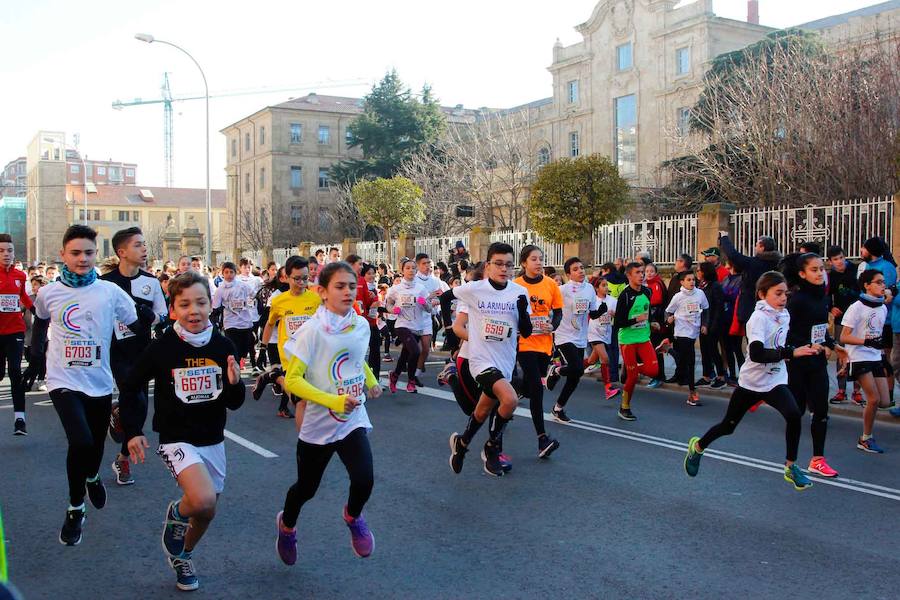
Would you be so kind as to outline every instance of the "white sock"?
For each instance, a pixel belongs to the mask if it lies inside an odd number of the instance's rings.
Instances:
[[[84,511],[85,509],[85,505],[83,502],[80,506],[76,507],[72,506],[71,504],[69,505],[67,510],[70,511],[75,510],[79,510]]]
[[[15,419],[20,419],[25,420],[25,412],[23,411],[17,411],[13,414]]]
[[[861,437],[862,441],[866,441],[872,438],[872,435],[870,434],[863,434]]]

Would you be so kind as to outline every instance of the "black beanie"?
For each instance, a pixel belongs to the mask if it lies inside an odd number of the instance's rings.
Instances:
[[[872,256],[881,257],[885,254],[885,245],[881,238],[877,237],[871,237],[864,242],[863,246]]]

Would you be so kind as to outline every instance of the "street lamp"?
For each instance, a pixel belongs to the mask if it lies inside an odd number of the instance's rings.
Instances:
[[[213,264],[211,255],[212,221],[210,180],[210,159],[209,136],[209,95],[207,81],[204,73],[199,64],[193,56],[181,47],[173,43],[166,41],[157,39],[152,35],[143,33],[139,33],[134,36],[137,40],[148,43],[158,43],[171,46],[182,52],[192,60],[199,70],[204,83],[205,93],[206,133],[206,210],[207,222],[206,245],[206,264],[209,265]]]

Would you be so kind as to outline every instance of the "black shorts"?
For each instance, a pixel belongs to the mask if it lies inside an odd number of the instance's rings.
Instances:
[[[852,381],[856,381],[862,374],[871,373],[875,377],[885,377],[886,375],[883,361],[879,360],[880,361],[870,361],[852,362],[850,365],[850,370],[849,379]]]
[[[491,367],[482,372],[474,378],[475,380],[480,387],[482,392],[494,400],[498,400],[493,390],[493,385],[498,381],[506,379],[502,373],[498,369]]]
[[[893,333],[891,325],[885,324],[883,328],[882,339],[882,348],[888,350],[892,349],[893,345]]]

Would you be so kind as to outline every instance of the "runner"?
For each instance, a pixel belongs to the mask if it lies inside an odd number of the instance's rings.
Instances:
[[[608,309],[597,318],[591,320],[588,330],[588,342],[592,348],[591,356],[585,361],[586,367],[586,373],[593,372],[596,368],[598,360],[605,393],[605,398],[609,400],[615,397],[621,390],[612,387],[610,380],[609,358],[607,348],[611,342],[612,334],[612,320],[616,311],[617,303],[616,299],[609,294],[608,284],[605,278],[601,276],[594,279],[594,287],[600,304],[604,304]]]
[[[214,321],[216,316],[220,316],[225,336],[229,338],[235,346],[239,360],[243,369],[243,361],[252,350],[254,344],[253,327],[256,319],[255,302],[255,291],[251,287],[236,278],[236,266],[231,262],[225,262],[222,266],[223,282],[216,289],[212,297],[212,302]]]
[[[15,251],[12,237],[6,233],[0,233],[0,365],[5,365],[9,375],[14,414],[14,435],[23,436],[27,435],[25,393],[21,368],[24,348],[26,326],[22,311],[32,309],[33,303],[28,294],[29,290],[25,273],[14,267]]]
[[[60,280],[40,289],[35,304],[35,320],[32,345],[34,352],[42,352],[49,328],[51,334],[47,348],[47,382],[51,400],[59,416],[68,441],[66,468],[69,491],[69,504],[59,538],[62,544],[72,546],[80,544],[85,516],[84,498],[87,493],[94,507],[100,509],[106,505],[106,491],[99,473],[110,415],[113,381],[108,352],[117,321],[125,323],[134,331],[141,331],[153,321],[152,311],[143,307],[136,309],[135,303],[115,284],[98,279],[94,266],[96,258],[96,232],[87,226],[71,225],[64,234],[61,255],[64,264]]]
[[[260,334],[265,323],[260,314],[256,299],[256,295],[264,284],[262,278],[252,273],[253,265],[252,261],[247,258],[241,258],[239,262],[239,271],[235,278],[248,286],[252,291],[252,298],[248,300],[248,307],[251,311],[252,317],[251,337],[249,351],[253,375],[258,376],[261,372],[257,362],[255,349],[260,338]]]
[[[561,377],[566,377],[566,381],[551,412],[555,420],[564,423],[572,421],[565,412],[565,407],[584,373],[584,362],[589,320],[598,318],[607,311],[607,305],[599,303],[594,288],[585,282],[586,274],[584,265],[578,257],[571,257],[564,263],[564,270],[569,281],[560,288],[563,302],[561,322],[554,332],[554,341],[565,363],[561,366],[552,366],[547,378],[547,386],[550,390]]]
[[[308,400],[308,405],[297,437],[297,480],[287,492],[283,509],[276,517],[278,555],[285,564],[294,565],[297,557],[296,524],[302,506],[316,495],[323,473],[336,452],[349,473],[350,485],[348,500],[343,509],[343,518],[350,531],[352,551],[361,559],[370,556],[374,548],[374,537],[361,513],[371,494],[374,482],[372,453],[367,433],[372,428],[365,406],[366,399],[379,398],[382,389],[365,360],[370,329],[368,323],[353,310],[356,294],[357,277],[347,263],[339,261],[327,264],[319,274],[319,290],[323,303],[314,316],[285,347],[289,359],[284,388],[294,396]]]
[[[425,316],[429,316],[429,328],[432,305],[428,298],[428,294],[416,275],[416,264],[411,260],[407,259],[401,262],[402,281],[388,290],[386,297],[386,310],[397,316],[394,327],[395,333],[402,345],[402,349],[394,370],[389,374],[389,387],[392,393],[396,393],[399,376],[405,367],[408,374],[407,393],[416,393],[416,375],[419,356],[421,352],[420,340]]]
[[[134,333],[123,323],[117,322],[110,349],[110,364],[116,384],[120,389],[123,381],[140,356],[151,342],[151,326],[168,315],[168,308],[159,281],[149,273],[143,270],[147,257],[147,247],[141,230],[137,226],[116,232],[112,239],[112,247],[119,260],[117,268],[99,278],[117,284],[132,300],[136,306],[146,307],[155,317],[149,328]],[[119,416],[119,402],[113,402],[110,418],[109,434],[112,440],[120,445],[120,450],[111,466],[118,485],[130,485],[134,483],[128,459],[129,451]],[[142,401],[146,404],[149,388],[141,389]]]
[[[857,279],[857,266],[846,259],[843,250],[840,246],[829,246],[827,253],[828,259],[831,266],[828,288],[832,306],[830,312],[833,318],[834,332],[834,339],[841,340],[842,322],[842,316],[852,303],[858,299],[859,293]],[[837,393],[828,401],[832,404],[840,404],[846,402],[847,374],[849,367],[846,358],[839,355],[836,363],[837,377]],[[862,396],[858,382],[853,382],[851,398],[855,404],[862,405]]]
[[[433,275],[432,261],[427,254],[419,253],[415,258],[417,271],[415,280],[421,285],[432,308],[432,312],[422,312],[420,327],[422,332],[420,340],[421,351],[418,357],[415,384],[420,387],[424,386],[419,378],[425,374],[425,363],[430,353],[434,337],[438,329],[435,319],[435,314],[439,315],[440,295],[450,287]]]
[[[746,324],[748,343],[748,357],[740,371],[738,387],[733,392],[725,415],[722,421],[708,430],[702,438],[694,437],[690,439],[684,465],[686,473],[692,477],[696,476],[703,453],[715,439],[732,434],[746,412],[762,402],[766,402],[781,413],[786,423],[786,458],[783,476],[798,492],[811,487],[813,483],[796,464],[801,427],[799,410],[789,388],[785,360],[814,356],[822,351],[820,344],[809,344],[796,348],[785,344],[791,317],[785,308],[787,301],[787,286],[782,273],[771,271],[761,275],[756,285],[758,302],[754,311]]]
[[[523,337],[518,340],[518,351],[516,359],[521,368],[523,379],[524,394],[528,399],[533,424],[538,440],[538,458],[548,458],[559,446],[559,442],[547,435],[545,428],[543,403],[544,385],[542,377],[550,373],[553,348],[553,330],[558,327],[562,319],[563,299],[558,285],[550,278],[543,275],[543,251],[535,245],[527,245],[520,252],[519,263],[523,273],[513,281],[526,290],[530,306],[532,333],[528,338]],[[547,385],[552,390],[552,385],[548,376]]]
[[[176,586],[183,591],[196,590],[199,586],[192,559],[192,553],[215,517],[218,497],[223,492],[226,473],[224,437],[227,409],[236,410],[243,404],[245,392],[233,344],[213,327],[209,320],[211,305],[209,282],[202,274],[192,271],[174,278],[169,286],[176,323],[146,348],[121,386],[120,405],[132,463],[143,463],[149,443],[142,430],[147,414],[147,405],[142,399],[143,391],[151,379],[155,381],[153,428],[159,435],[159,445],[156,452],[163,460],[182,491],[181,499],[169,502],[165,515],[162,543],[168,561],[176,575]]]
[[[674,326],[674,346],[677,364],[676,373],[680,374],[679,385],[686,385],[690,388],[687,403],[691,407],[701,405],[695,386],[695,346],[699,335],[707,333],[709,304],[703,291],[697,289],[693,271],[685,271],[676,276],[681,280],[681,290],[675,293],[666,309],[667,323]]]
[[[500,442],[504,428],[512,416],[517,404],[517,394],[511,384],[515,361],[518,335],[528,338],[532,332],[527,289],[509,280],[509,273],[515,266],[513,248],[507,244],[494,241],[488,248],[485,272],[486,279],[461,285],[441,295],[441,305],[444,315],[449,316],[452,301],[455,297],[467,305],[469,330],[475,333],[467,340],[471,371],[483,392],[470,418],[466,429],[462,434],[452,433],[449,439],[451,448],[450,466],[455,473],[461,472],[464,458],[473,438],[488,417],[493,407],[499,402],[498,414],[491,424],[489,438],[482,453],[485,473],[501,477],[505,471],[500,462]]]

